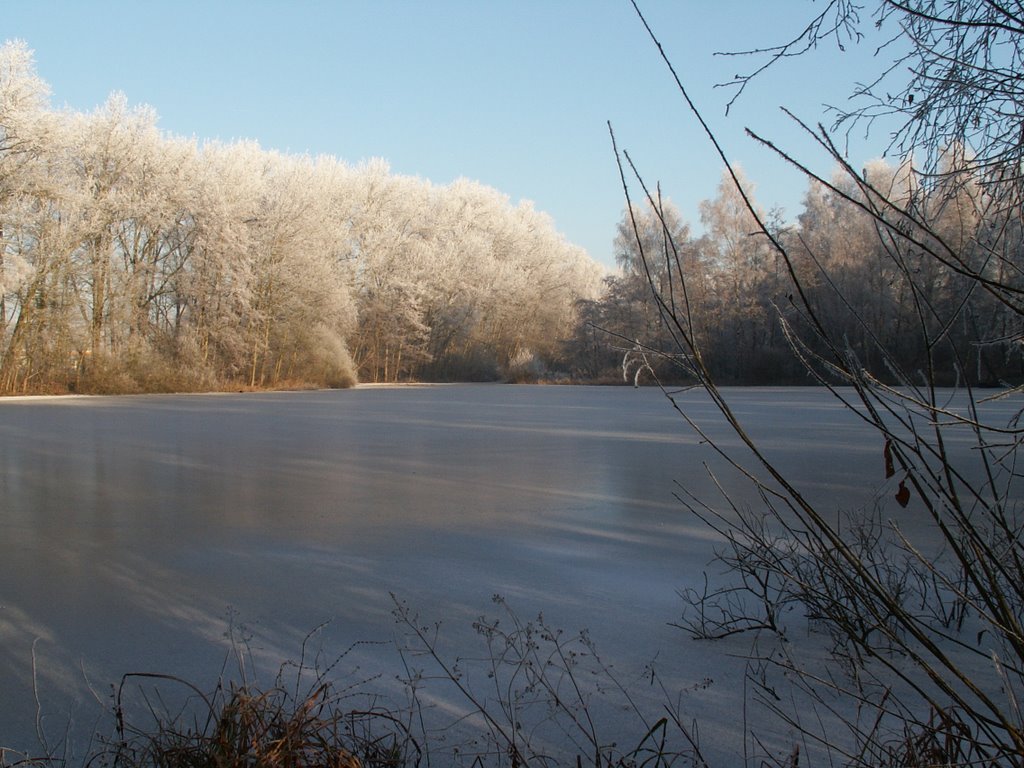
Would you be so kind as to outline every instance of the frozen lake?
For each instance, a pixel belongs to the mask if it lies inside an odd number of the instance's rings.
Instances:
[[[474,617],[495,612],[490,597],[501,593],[522,617],[537,615],[572,631],[588,626],[600,650],[627,674],[657,654],[670,682],[685,686],[717,670],[715,683],[694,700],[695,714],[735,711],[743,669],[719,670],[713,644],[696,644],[668,624],[680,616],[678,589],[700,583],[713,543],[673,497],[675,482],[714,500],[704,463],[710,461],[724,483],[741,487],[654,389],[456,385],[299,393],[39,399],[0,401],[0,745],[24,749],[34,745],[33,647],[43,726],[56,739],[70,717],[77,732],[92,727],[122,673],[147,670],[185,676],[205,688],[213,685],[230,645],[225,635],[233,625],[268,669],[297,655],[304,635],[327,620],[323,641],[340,651],[357,640],[393,640],[392,592],[429,620],[443,619],[457,648]],[[801,477],[809,494],[837,508],[866,504],[883,488],[882,444],[822,391],[807,389],[731,389],[735,409],[783,466]],[[360,648],[353,657],[367,669],[395,663],[387,645]],[[699,420],[715,424],[712,407],[703,393],[689,392],[680,401]]]

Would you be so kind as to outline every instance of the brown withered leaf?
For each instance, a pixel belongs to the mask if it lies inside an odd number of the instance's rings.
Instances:
[[[892,440],[887,438],[884,447],[885,475],[886,479],[891,478],[895,473],[894,464],[892,454]]]
[[[910,498],[910,491],[906,486],[904,481],[901,481],[897,492],[895,496],[896,501],[904,508],[908,505]]]

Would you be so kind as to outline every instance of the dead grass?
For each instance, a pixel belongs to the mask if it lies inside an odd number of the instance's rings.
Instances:
[[[335,685],[323,675],[301,667],[295,670],[295,681],[286,685],[280,675],[274,685],[265,689],[250,683],[221,683],[209,695],[185,680],[160,674],[126,674],[117,692],[114,709],[115,735],[88,759],[87,765],[126,768],[298,768],[317,766],[336,768],[395,768],[420,764],[420,748],[399,711],[376,706],[353,687]]]

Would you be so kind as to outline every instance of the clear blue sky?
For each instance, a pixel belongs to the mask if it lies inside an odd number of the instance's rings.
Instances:
[[[38,72],[51,85],[53,106],[92,111],[115,89],[156,109],[163,131],[203,139],[256,139],[263,147],[299,153],[331,154],[353,163],[371,157],[385,157],[394,171],[445,183],[461,175],[494,186],[516,200],[527,198],[552,216],[559,230],[601,262],[612,264],[612,239],[624,206],[605,121],[612,121],[620,143],[697,227],[699,201],[714,194],[722,167],[683,106],[628,0],[464,0],[336,2],[292,0],[5,0],[0,23],[3,39],[23,38],[35,52]],[[728,119],[723,115],[727,92],[710,88],[745,65],[712,53],[783,41],[823,6],[806,0],[642,0],[641,4],[685,82],[719,132],[729,152],[757,185],[756,196],[765,207],[778,204],[794,217],[806,185],[742,134],[748,125],[793,149],[807,146],[777,109],[783,103],[813,122],[821,117],[821,103],[844,97],[872,65],[870,44],[842,57],[825,50],[777,68],[749,91]],[[851,159],[858,165],[881,152],[878,145],[855,149]]]

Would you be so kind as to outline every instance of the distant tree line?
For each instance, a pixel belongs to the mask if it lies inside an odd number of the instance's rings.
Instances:
[[[723,178],[715,197],[700,206],[703,234],[695,237],[672,204],[635,206],[621,220],[614,247],[619,270],[609,275],[559,234],[547,216],[488,187],[463,179],[444,186],[393,174],[382,160],[350,166],[334,158],[285,155],[248,142],[202,143],[161,133],[152,109],[132,107],[117,93],[92,114],[53,109],[26,45],[15,42],[0,47],[0,392],[155,391],[431,380],[513,380],[622,381],[649,363],[663,380],[686,379],[686,361],[667,356],[675,347],[650,285],[686,308],[714,376],[726,383],[806,383],[807,370],[792,352],[786,330],[803,323],[785,266],[756,226],[733,185]],[[929,360],[929,344],[956,350],[974,384],[1019,379],[1023,362],[1006,308],[981,286],[965,292],[962,265],[925,259],[896,270],[864,191],[839,173],[831,186],[811,184],[796,222],[786,226],[778,211],[764,217],[774,236],[787,245],[802,288],[824,319],[872,374],[885,381],[894,359],[910,371]],[[869,183],[887,197],[918,207],[968,267],[1007,281],[1005,250],[1023,247],[1019,218],[991,204],[981,179],[945,174],[927,178],[879,161],[864,170]],[[934,326],[930,340],[905,332],[923,318]],[[936,376],[953,385],[955,365]],[[957,314],[955,325],[928,319]]]
[[[966,376],[971,384],[989,385],[1020,380],[1024,365],[1011,311],[973,275],[987,276],[997,285],[1020,280],[1007,272],[1024,243],[1018,209],[1000,204],[979,171],[925,175],[878,160],[862,171],[874,193],[868,193],[840,169],[828,184],[812,181],[797,220],[787,227],[778,211],[760,214],[770,233],[789,251],[800,289],[831,337],[843,339],[850,356],[881,382],[892,382],[895,367],[927,374],[947,386]],[[703,362],[721,384],[811,384],[805,362],[822,352],[811,344],[795,356],[788,333],[811,321],[795,297],[787,266],[754,221],[731,180],[724,176],[715,197],[700,204],[704,234],[695,237],[670,202],[636,205],[624,215],[615,244],[619,273],[607,276],[601,298],[580,300],[580,322],[566,351],[578,378],[622,380],[624,362],[631,380],[644,361],[665,381],[686,380],[688,364],[677,355],[678,347],[652,295],[652,284],[676,311],[676,318],[687,315],[706,358]],[[879,226],[876,193],[932,223],[932,240],[893,258],[892,238]],[[938,248],[958,255],[944,263],[929,256]],[[956,160],[951,149],[948,167]],[[957,317],[953,324],[940,318]]]
[[[202,144],[159,132],[152,109],[131,107],[117,94],[91,114],[52,109],[28,47],[16,41],[0,47],[0,392],[51,391],[147,391],[295,385],[340,386],[362,380],[530,378],[554,363],[574,325],[577,301],[598,295],[602,271],[585,253],[557,234],[549,217],[480,184],[463,180],[444,186],[393,174],[382,160],[351,167],[334,158],[284,155],[247,142]]]

